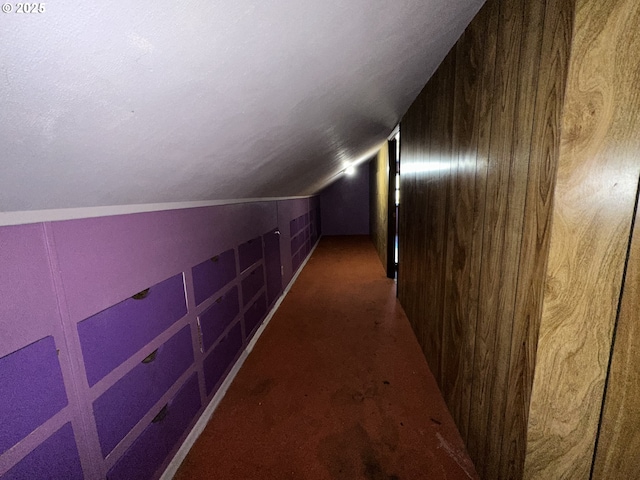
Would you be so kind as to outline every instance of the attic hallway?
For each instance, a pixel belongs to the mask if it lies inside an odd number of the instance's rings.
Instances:
[[[386,277],[371,241],[365,236],[323,237],[246,361],[202,434],[196,442],[175,476],[176,480],[199,479],[285,480],[316,479],[461,479],[478,478],[404,313],[396,299],[394,282]]]

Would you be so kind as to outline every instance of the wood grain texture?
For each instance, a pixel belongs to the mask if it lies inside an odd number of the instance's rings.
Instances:
[[[640,357],[640,326],[637,316],[638,305],[640,305],[640,210],[637,210],[618,319],[605,398],[601,427],[597,445],[592,479],[597,480],[604,480],[612,478],[637,478],[640,471],[640,431],[637,426],[640,415],[640,365],[637,361]]]
[[[474,267],[479,271],[479,262],[472,263],[472,259],[479,260],[480,256],[469,255],[467,251],[474,241],[474,232],[482,229],[475,226],[476,184],[476,168],[479,133],[481,90],[487,68],[483,69],[485,48],[481,44],[486,31],[489,10],[483,9],[469,26],[456,45],[456,64],[455,79],[452,165],[454,170],[450,176],[450,209],[445,272],[445,309],[443,313],[443,350],[449,353],[442,358],[442,392],[463,437],[466,438],[469,418],[470,393],[473,371],[473,363],[475,316],[477,308],[471,305],[470,293],[472,278],[478,278],[478,274],[472,275]]]
[[[550,245],[528,429],[525,479],[547,479],[552,478],[589,479],[618,302],[640,167],[637,154],[640,149],[640,96],[637,89],[640,78],[640,31],[640,6],[636,0],[610,0],[602,1],[578,0],[573,35],[571,57],[563,115],[561,142]],[[617,474],[600,478],[628,478]]]
[[[469,282],[470,288],[462,298],[467,297],[466,303],[467,321],[470,326],[469,337],[469,342],[473,342],[473,349],[469,350],[469,356],[465,362],[472,368],[470,374],[472,381],[468,384],[462,397],[462,408],[467,409],[466,434],[465,438],[468,444],[471,435],[470,431],[471,417],[471,406],[474,382],[478,374],[475,363],[476,333],[480,300],[480,289],[482,282],[484,251],[483,239],[485,228],[487,181],[489,170],[489,151],[491,138],[494,103],[494,87],[496,64],[499,12],[499,1],[486,3],[486,21],[481,21],[478,28],[485,28],[485,40],[480,43],[485,50],[483,63],[481,67],[481,81],[476,110],[474,114],[478,138],[474,176],[475,180],[473,202],[473,229],[471,243],[465,246],[465,256],[469,256]]]
[[[445,267],[448,234],[450,181],[456,162],[452,162],[452,134],[453,104],[454,96],[450,94],[454,80],[455,68],[455,50],[452,50],[445,58],[434,75],[433,80],[436,90],[432,107],[430,111],[432,130],[430,149],[430,158],[435,160],[438,164],[432,175],[429,184],[431,211],[431,222],[426,253],[429,263],[428,270],[434,281],[427,283],[430,287],[428,296],[427,329],[433,351],[432,369],[440,385],[444,382],[442,364],[444,352],[443,347],[443,339],[445,299],[444,287],[447,271]]]
[[[404,256],[411,258],[417,255],[416,248],[422,244],[421,237],[424,231],[425,216],[422,214],[413,219],[413,213],[419,210],[418,193],[415,168],[418,163],[418,155],[421,137],[420,133],[424,127],[424,116],[421,115],[425,107],[425,96],[420,95],[411,106],[404,118],[412,118],[407,124],[402,123],[400,127],[401,138],[400,175],[399,236],[398,295],[404,307],[417,339],[424,351],[424,347],[422,335],[423,324],[420,320],[419,307],[422,302],[424,287],[419,284],[420,274],[420,265],[409,261],[403,262]],[[411,224],[411,228],[406,227]]]
[[[432,136],[425,136],[422,132],[431,130],[435,121],[433,114],[435,96],[429,95],[424,98],[424,106],[419,117],[420,121],[425,121],[421,129],[418,124],[416,170],[415,201],[419,208],[424,208],[422,215],[412,214],[411,223],[418,233],[418,242],[414,245],[423,261],[415,264],[417,268],[415,272],[417,285],[417,302],[419,327],[416,333],[431,369],[437,379],[439,375],[439,365],[438,338],[434,331],[433,322],[433,297],[437,273],[434,270],[434,225],[435,196],[433,176],[425,182],[425,175],[421,170],[426,159],[432,159],[431,154]],[[420,281],[424,275],[434,280],[426,283]],[[432,89],[435,83],[430,82]]]
[[[494,87],[495,92],[488,168],[483,245],[482,282],[480,286],[474,367],[475,372],[472,392],[468,447],[474,458],[483,458],[483,465],[479,467],[479,474],[484,478],[496,478],[490,475],[501,458],[492,443],[494,434],[501,435],[506,387],[507,341],[510,337],[512,324],[514,289],[513,278],[517,273],[517,265],[513,261],[514,252],[518,250],[520,245],[519,233],[513,231],[509,220],[522,214],[519,197],[512,202],[510,195],[515,187],[510,174],[513,164],[524,160],[516,158],[516,139],[514,135],[519,123],[518,71],[520,64],[524,9],[521,1],[507,1],[500,4]],[[519,131],[520,136],[527,133]]]
[[[525,322],[527,318],[516,316],[517,286],[523,273],[520,269],[521,246],[528,239],[523,234],[526,194],[530,168],[536,168],[540,159],[532,156],[531,145],[534,132],[534,114],[539,95],[538,86],[541,58],[540,53],[544,28],[545,4],[541,2],[525,2],[515,11],[522,12],[521,37],[516,87],[516,110],[509,142],[511,155],[509,174],[504,242],[500,256],[501,286],[498,296],[497,311],[498,336],[496,334],[494,361],[499,374],[493,378],[489,418],[493,425],[489,432],[485,453],[488,460],[485,472],[486,478],[499,478],[500,461],[505,460],[501,455],[503,439],[513,434],[507,429],[513,425],[503,425],[510,413],[508,405],[516,405],[521,410],[527,406],[522,404],[521,392],[523,388],[510,390],[508,385],[519,379],[519,372],[508,371],[511,362],[513,331]],[[537,284],[530,285],[535,292],[541,291],[540,277]],[[525,262],[539,252],[529,252],[530,257],[526,257]],[[538,141],[544,143],[548,140],[541,136]],[[511,378],[510,373],[517,377]]]
[[[388,237],[387,233],[388,221],[388,184],[389,180],[388,167],[388,144],[386,142],[369,164],[370,170],[370,235],[383,265],[386,269],[387,261],[387,247]]]
[[[522,455],[526,445],[526,430],[531,393],[543,292],[539,287],[540,279],[544,277],[549,246],[553,191],[555,186],[556,169],[560,138],[561,114],[567,75],[574,7],[574,0],[548,0],[543,19],[538,19],[544,26],[539,64],[540,75],[538,80],[533,118],[529,168],[527,178],[525,208],[523,218],[522,243],[520,253],[514,316],[509,363],[507,398],[499,478],[522,478],[525,459]]]
[[[435,73],[402,120],[399,296],[482,478],[517,478],[523,471],[529,394],[533,377],[537,322],[529,317],[539,315],[549,234],[549,215],[559,143],[558,134],[563,87],[568,61],[566,32],[557,25],[571,16],[560,15],[561,20],[551,21],[566,4],[558,1],[489,0]],[[564,43],[555,38],[565,32]]]

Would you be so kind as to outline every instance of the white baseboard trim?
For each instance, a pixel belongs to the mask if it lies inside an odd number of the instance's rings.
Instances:
[[[319,237],[309,253],[293,277],[290,282],[250,341],[245,349],[206,408],[161,476],[159,480],[172,480],[192,447],[205,428],[214,412],[224,397],[226,393],[242,366],[244,362],[255,346],[257,342],[288,293],[296,281],[299,275],[315,250],[321,237]]]

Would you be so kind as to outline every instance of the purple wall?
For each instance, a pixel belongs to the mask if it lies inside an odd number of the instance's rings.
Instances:
[[[322,234],[327,235],[369,235],[369,166],[367,162],[358,166],[353,176],[344,175],[326,188],[320,194]]]
[[[4,227],[0,227],[0,424],[0,478],[37,478],[44,465],[51,465],[53,478],[155,478],[159,477],[261,323],[319,237],[318,198],[292,200],[238,204]]]

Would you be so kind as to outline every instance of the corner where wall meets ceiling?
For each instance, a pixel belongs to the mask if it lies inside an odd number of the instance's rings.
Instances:
[[[27,14],[15,3],[2,16],[0,39],[0,143],[0,224],[58,219],[253,199],[303,196],[316,193],[349,164],[370,157],[383,142],[484,1],[480,0],[408,0],[401,2],[372,2],[363,0],[228,2],[185,1],[91,2],[42,3],[38,10]]]

